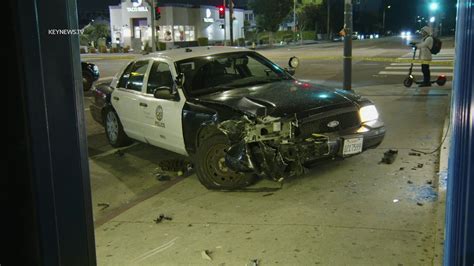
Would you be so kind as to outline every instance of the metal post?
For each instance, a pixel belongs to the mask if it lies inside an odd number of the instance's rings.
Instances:
[[[346,90],[351,90],[352,61],[352,5],[351,0],[345,0],[344,15],[345,28],[344,47],[344,60],[343,64],[344,76],[343,88]]]
[[[295,43],[295,45],[297,40],[296,39],[296,0],[292,1],[294,2],[293,11],[293,20],[294,24],[293,29],[293,38]]]
[[[227,25],[226,20],[226,0],[223,0],[224,16],[224,46],[226,46],[226,39],[227,41],[226,34],[227,30],[226,29],[227,26],[226,23]]]
[[[386,10],[384,5],[383,10],[383,23],[382,27],[383,31],[382,34],[385,35],[385,10]]]
[[[156,31],[155,24],[156,12],[155,8],[156,8],[155,4],[155,0],[151,0],[152,11],[151,12],[152,17],[151,18],[152,35],[152,39],[151,43],[152,47],[152,52],[156,52]]]
[[[327,0],[327,39],[330,40],[330,0]]]
[[[229,26],[230,34],[230,45],[233,46],[233,14],[233,0],[230,0],[229,3],[229,18],[230,28]]]

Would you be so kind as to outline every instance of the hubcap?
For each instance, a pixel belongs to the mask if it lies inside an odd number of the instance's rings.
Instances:
[[[107,115],[106,123],[107,133],[108,136],[110,141],[114,144],[117,140],[118,134],[118,121],[116,116],[113,112],[109,112]]]

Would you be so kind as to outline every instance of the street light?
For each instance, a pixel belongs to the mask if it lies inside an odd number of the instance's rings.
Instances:
[[[384,6],[383,13],[383,33],[385,36],[385,13],[386,9],[390,9],[391,7],[391,5],[389,5],[385,8]]]
[[[439,8],[439,4],[435,2],[434,2],[430,4],[429,7],[431,11],[435,11]]]
[[[432,16],[429,21],[431,22],[429,23],[434,23],[435,22],[435,18],[436,17]]]

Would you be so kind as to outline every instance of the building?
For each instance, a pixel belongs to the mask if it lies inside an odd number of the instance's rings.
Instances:
[[[174,4],[160,4],[159,9],[161,17],[155,21],[156,35],[158,41],[167,43],[167,47],[190,45],[189,42],[195,42],[199,38],[203,37],[208,38],[210,43],[221,43],[225,40],[230,40],[229,10],[226,8],[226,18],[227,22],[224,28],[224,19],[219,18],[218,6],[204,5]],[[152,9],[146,1],[142,0],[122,0],[121,4],[114,6],[109,6],[110,14],[110,19],[111,37],[114,44],[122,47],[129,46],[134,50],[139,50],[143,49],[147,43],[151,45],[152,28],[151,30]],[[234,40],[244,37],[244,9],[234,8],[233,36]]]

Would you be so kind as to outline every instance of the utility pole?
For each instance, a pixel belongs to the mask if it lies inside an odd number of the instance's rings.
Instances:
[[[330,40],[330,0],[326,0],[327,2],[327,39]]]
[[[152,52],[156,52],[156,35],[155,20],[156,16],[155,11],[156,6],[155,5],[155,0],[147,0],[147,1],[151,8],[151,23],[150,23],[152,31],[151,29],[151,34],[152,32],[151,40]]]
[[[294,2],[293,11],[293,20],[294,24],[293,29],[293,38],[295,43],[295,45],[297,40],[296,39],[296,2],[297,0],[292,1]]]
[[[230,34],[230,45],[233,46],[233,14],[233,0],[229,0],[229,18],[230,28],[229,26]]]
[[[344,29],[345,34],[344,39],[344,47],[343,66],[344,76],[343,89],[348,90],[352,90],[351,86],[352,76],[352,0],[345,0],[344,13]]]
[[[226,31],[227,33],[226,27],[227,27],[225,12],[226,14],[226,0],[223,0],[224,16],[224,46],[226,46]]]

